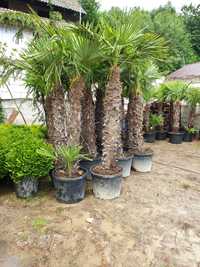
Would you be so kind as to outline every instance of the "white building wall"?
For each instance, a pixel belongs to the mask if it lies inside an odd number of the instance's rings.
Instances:
[[[2,99],[2,103],[5,113],[6,119],[12,114],[13,110],[17,110],[16,103],[20,106],[20,109],[24,116],[28,124],[34,123],[38,111],[35,110],[32,103],[32,96],[29,94],[28,96],[28,90],[20,79],[9,79],[8,86],[12,94],[12,97],[11,96],[6,86],[0,88],[0,98]],[[33,37],[33,33],[31,31],[25,30],[23,32],[22,38],[18,39],[15,37],[18,31],[17,27],[4,26],[0,26],[0,42],[5,43],[7,48],[6,51],[7,56],[10,56],[13,52],[13,48],[18,52],[14,53],[16,58],[26,47]],[[20,114],[16,117],[15,123],[20,124],[24,122]],[[11,99],[14,98],[15,100]]]

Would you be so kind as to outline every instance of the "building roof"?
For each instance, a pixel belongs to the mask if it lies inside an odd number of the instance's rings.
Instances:
[[[186,65],[172,73],[166,78],[169,80],[177,80],[177,79],[181,80],[200,79],[200,62],[195,63]]]
[[[82,8],[79,2],[79,0],[52,0],[51,3],[53,5],[67,9],[70,9],[74,11],[79,12],[85,13],[85,12]],[[41,2],[49,3],[49,0],[37,0]]]

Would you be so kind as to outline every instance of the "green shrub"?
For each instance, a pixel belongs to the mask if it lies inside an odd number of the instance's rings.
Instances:
[[[53,167],[53,161],[51,158],[41,155],[35,152],[40,148],[47,150],[50,154],[53,148],[44,142],[41,138],[36,137],[32,134],[25,136],[20,140],[14,144],[9,151],[5,156],[6,166],[9,171],[14,182],[17,183],[25,177],[31,177],[37,179],[44,176],[48,176],[49,172]]]
[[[46,128],[40,126],[34,125],[35,126],[15,125],[3,124],[1,125],[0,126],[0,179],[4,178],[4,177],[9,175],[9,172],[6,165],[5,158],[7,153],[11,150],[14,145],[15,147],[15,143],[29,136],[29,138],[35,137],[40,139],[44,139],[46,136]]]

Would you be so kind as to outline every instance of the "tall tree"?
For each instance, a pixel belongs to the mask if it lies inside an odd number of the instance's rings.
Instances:
[[[169,49],[169,55],[166,61],[159,64],[160,69],[161,71],[170,72],[179,68],[186,64],[195,62],[196,58],[190,39],[190,37],[186,29],[183,18],[180,14],[176,13],[176,10],[168,3],[167,5],[157,9],[157,10],[152,11],[152,18],[154,26],[154,32],[164,37],[168,43]]]
[[[99,9],[100,5],[99,5],[98,1],[94,0],[79,0],[80,3],[84,10],[85,10],[86,14],[87,15],[85,15],[83,20],[86,21],[90,22],[91,23],[97,24],[99,15]]]
[[[200,58],[200,4],[196,5],[198,6],[194,6],[191,4],[187,6],[184,6],[182,10],[183,14],[183,18],[186,26],[187,31],[190,37],[192,45],[198,57],[199,60]]]

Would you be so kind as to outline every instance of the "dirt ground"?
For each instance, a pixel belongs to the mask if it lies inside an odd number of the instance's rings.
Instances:
[[[1,186],[0,193],[0,267],[200,267],[200,142],[186,143],[179,145],[173,145],[166,142],[158,142],[151,146],[155,152],[154,163],[152,172],[148,174],[134,173],[123,182],[123,191],[120,198],[112,201],[102,201],[94,198],[91,192],[87,194],[85,200],[78,204],[68,205],[57,203],[54,196],[54,191],[49,187],[41,188],[39,196],[30,200],[17,200],[11,188]]]

